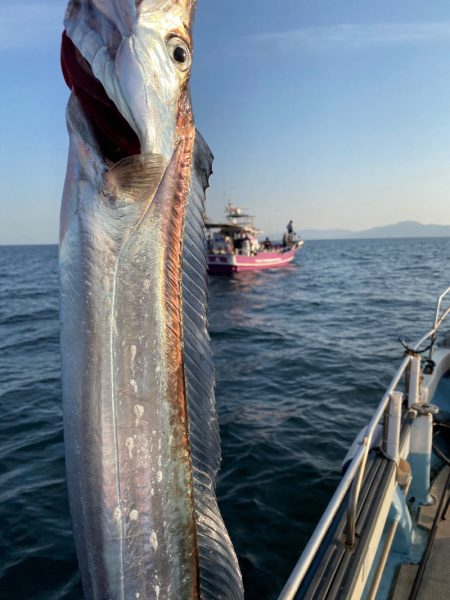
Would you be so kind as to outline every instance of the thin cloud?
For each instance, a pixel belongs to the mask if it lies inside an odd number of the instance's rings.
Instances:
[[[437,42],[450,42],[450,23],[418,23],[416,24],[385,24],[357,25],[343,24],[324,27],[311,27],[281,32],[272,32],[247,36],[246,40],[250,43],[250,47],[258,48],[265,47],[276,48],[280,50],[291,50],[297,47],[316,49],[321,49],[333,47],[359,48],[369,46],[380,46]]]
[[[33,1],[4,5],[0,5],[0,51],[16,48],[33,48],[51,45],[58,38],[63,27],[62,23],[64,15],[65,3],[60,0],[52,2]]]

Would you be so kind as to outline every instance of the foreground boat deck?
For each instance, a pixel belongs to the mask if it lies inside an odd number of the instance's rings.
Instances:
[[[449,563],[450,549],[450,510],[448,504],[448,480],[450,472],[450,467],[445,467],[439,474],[432,488],[431,493],[435,501],[431,506],[422,508],[418,523],[422,528],[427,529],[431,532],[435,523],[436,532],[420,583],[415,594],[411,597],[413,587],[421,565],[407,564],[401,565],[391,598],[393,600],[448,600],[450,596],[450,567]],[[442,506],[441,515],[437,515],[442,497],[444,497]]]

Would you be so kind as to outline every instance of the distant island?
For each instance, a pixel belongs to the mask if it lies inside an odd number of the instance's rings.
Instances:
[[[450,225],[441,225],[429,224],[425,225],[415,221],[403,221],[398,223],[359,231],[354,231],[343,229],[301,229],[297,232],[303,239],[308,240],[343,239],[363,239],[386,238],[415,238],[438,237],[450,237]]]

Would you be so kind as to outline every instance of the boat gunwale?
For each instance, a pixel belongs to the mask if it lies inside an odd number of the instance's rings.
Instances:
[[[364,438],[355,453],[319,522],[290,575],[277,600],[294,600],[304,579],[316,556],[348,492],[356,477],[360,475],[366,461],[376,429],[384,415],[391,399],[391,395],[395,391],[413,358],[425,342],[431,338],[429,359],[431,360],[433,345],[438,331],[444,321],[450,313],[450,306],[440,315],[443,300],[450,292],[450,286],[438,298],[435,313],[434,326],[408,350],[385,393],[373,416],[365,430]],[[359,493],[358,489],[354,499],[357,504]]]

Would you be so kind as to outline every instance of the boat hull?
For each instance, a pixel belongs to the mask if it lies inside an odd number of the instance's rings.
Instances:
[[[291,262],[302,245],[300,244],[296,247],[282,251],[259,252],[255,255],[250,256],[230,254],[208,254],[207,258],[208,262],[208,270],[211,275],[230,275],[241,272],[268,269],[281,268],[286,266]]]

